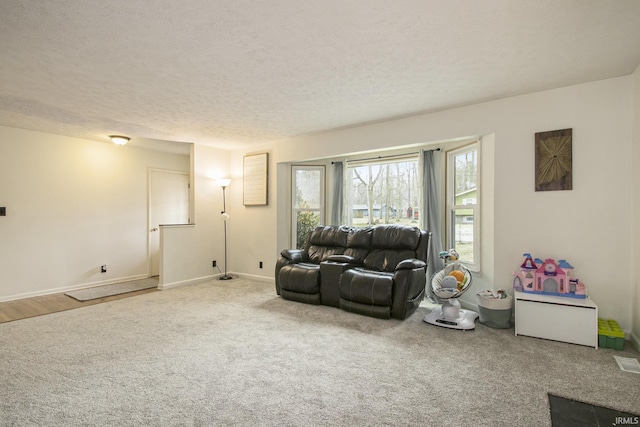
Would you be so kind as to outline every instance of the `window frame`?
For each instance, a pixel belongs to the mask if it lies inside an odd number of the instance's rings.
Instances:
[[[350,185],[349,178],[352,178],[351,173],[351,169],[366,166],[376,166],[381,167],[392,164],[401,163],[415,162],[416,166],[416,192],[418,199],[415,206],[411,206],[413,213],[413,209],[418,209],[418,219],[414,221],[418,224],[422,223],[421,203],[421,197],[420,192],[421,188],[420,163],[420,152],[411,152],[409,153],[403,153],[392,155],[366,159],[354,159],[345,161],[344,174],[344,178],[345,190],[343,198],[343,204],[344,208],[343,217],[347,225],[352,225],[355,227],[364,227],[368,225],[353,225],[353,217],[354,205],[352,202],[351,192],[354,188]],[[396,210],[394,218],[399,220],[407,212],[401,207]],[[381,216],[383,204],[380,204]],[[413,214],[411,220],[415,220]],[[392,222],[397,224],[397,221]]]
[[[450,150],[446,151],[446,172],[445,185],[446,189],[445,212],[446,223],[445,228],[446,244],[448,248],[456,248],[455,234],[456,230],[455,214],[456,210],[463,210],[472,212],[473,221],[463,221],[464,224],[473,225],[473,242],[472,246],[473,254],[473,261],[465,259],[461,256],[460,260],[470,271],[481,273],[481,172],[481,158],[480,141],[477,140],[463,146]],[[468,153],[473,151],[476,151],[476,200],[474,204],[464,203],[460,205],[456,204],[455,185],[456,175],[455,158],[460,155]],[[469,215],[463,215],[463,219],[468,219]],[[468,202],[468,198],[463,200]]]
[[[323,165],[291,165],[291,191],[290,195],[291,199],[291,213],[290,247],[295,248],[297,245],[297,230],[298,222],[297,220],[299,212],[319,212],[320,224],[324,224],[326,217],[326,167]],[[319,201],[320,205],[318,208],[300,208],[296,207],[296,194],[297,188],[296,172],[300,170],[319,171],[320,173]]]

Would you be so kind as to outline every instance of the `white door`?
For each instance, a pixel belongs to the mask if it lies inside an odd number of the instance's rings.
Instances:
[[[160,236],[159,225],[180,224],[189,224],[189,175],[183,172],[151,169],[149,174],[149,267],[151,276],[159,276],[159,244]]]

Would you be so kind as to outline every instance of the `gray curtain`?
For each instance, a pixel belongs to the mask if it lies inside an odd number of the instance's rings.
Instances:
[[[343,197],[343,162],[336,162],[332,162],[334,167],[333,174],[333,184],[334,182],[333,200],[330,219],[330,225],[342,225]]]
[[[444,266],[444,262],[438,255],[442,248],[442,239],[440,215],[441,209],[438,205],[438,186],[436,180],[434,156],[440,153],[433,150],[424,150],[422,162],[423,170],[423,196],[422,198],[423,204],[422,208],[424,229],[432,233],[428,257],[427,276],[427,296],[434,301],[431,289],[431,278],[434,273]]]

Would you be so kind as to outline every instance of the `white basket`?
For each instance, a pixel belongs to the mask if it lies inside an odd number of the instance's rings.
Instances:
[[[493,310],[507,310],[512,308],[513,302],[513,297],[509,295],[505,298],[500,299],[489,296],[478,295],[478,306],[486,308]]]

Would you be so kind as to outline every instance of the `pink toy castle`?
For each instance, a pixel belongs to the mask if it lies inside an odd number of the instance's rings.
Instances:
[[[522,255],[526,258],[521,265],[520,270],[514,273],[515,277],[513,283],[514,290],[525,292],[577,298],[586,298],[586,289],[584,284],[577,279],[572,278],[573,268],[566,260],[561,260],[557,263],[552,259],[547,259],[543,261],[537,258],[534,260],[529,252]]]

